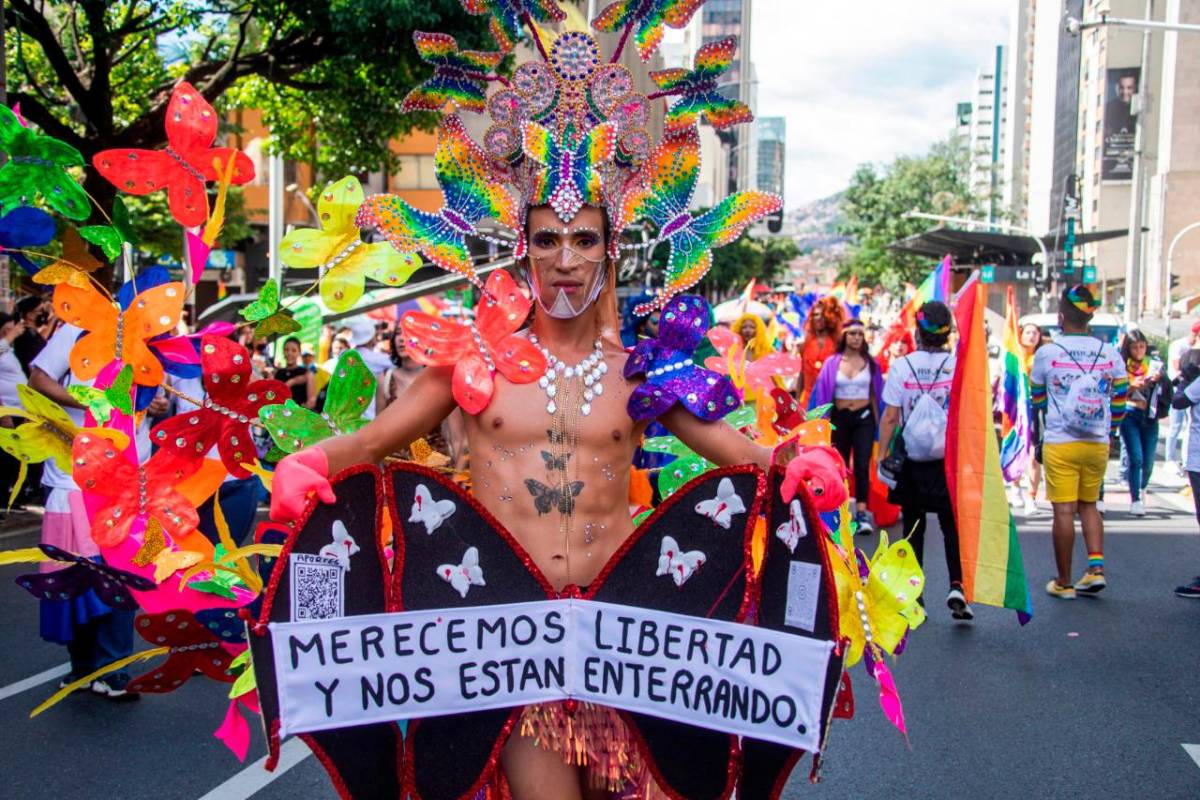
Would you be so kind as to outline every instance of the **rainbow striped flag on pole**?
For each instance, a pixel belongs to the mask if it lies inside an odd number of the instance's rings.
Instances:
[[[955,312],[959,335],[956,370],[953,380],[946,445],[946,475],[957,524],[966,600],[1016,610],[1022,625],[1031,618],[1032,612],[1016,526],[1006,499],[999,449],[994,430],[984,315],[987,287],[975,276],[959,292]]]
[[[1031,454],[1030,429],[1030,388],[1029,377],[1026,371],[1024,349],[1020,342],[1020,334],[1013,285],[1008,285],[1006,297],[1006,315],[1002,354],[1003,370],[999,386],[1002,409],[1001,428],[1000,461],[1005,482],[1014,482],[1022,476],[1028,467]]]

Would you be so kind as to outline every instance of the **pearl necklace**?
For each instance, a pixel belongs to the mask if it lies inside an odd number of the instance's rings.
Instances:
[[[538,380],[538,384],[547,395],[546,411],[552,415],[558,410],[557,399],[560,381],[582,379],[583,384],[582,401],[579,407],[580,414],[587,417],[590,413],[592,401],[603,393],[602,378],[608,371],[607,363],[603,360],[603,350],[601,341],[598,337],[594,342],[592,353],[576,365],[570,366],[549,352],[547,348],[540,344],[535,334],[530,333],[529,339],[542,353],[546,359],[547,367],[545,374]]]

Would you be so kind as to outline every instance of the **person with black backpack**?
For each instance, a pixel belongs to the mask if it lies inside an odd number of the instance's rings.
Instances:
[[[1106,587],[1103,550],[1103,523],[1097,505],[1108,465],[1109,441],[1124,419],[1128,380],[1125,364],[1116,348],[1088,334],[1092,317],[1099,305],[1087,287],[1077,284],[1064,291],[1059,301],[1059,323],[1063,333],[1036,352],[1031,373],[1031,392],[1035,414],[1042,415],[1042,444],[1038,451],[1044,470],[1047,496],[1053,507],[1052,532],[1057,574],[1046,586],[1047,594],[1060,599],[1075,599],[1077,592],[1094,596]],[[1072,583],[1071,575],[1076,513],[1079,517],[1088,553],[1088,566],[1084,575]]]
[[[902,523],[918,560],[922,565],[927,514],[935,513],[945,541],[945,555],[950,584],[947,604],[954,619],[971,621],[973,614],[963,592],[958,533],[945,474],[945,437],[948,424],[947,412],[956,363],[955,355],[948,350],[952,318],[947,305],[932,300],[921,306],[916,315],[916,351],[891,363],[883,393],[884,410],[880,425],[879,441],[888,445],[889,454],[879,465],[880,479],[890,487],[889,501],[901,506]]]

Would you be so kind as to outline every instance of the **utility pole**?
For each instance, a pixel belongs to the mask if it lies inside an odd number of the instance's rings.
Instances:
[[[1142,262],[1143,240],[1142,236],[1145,176],[1144,172],[1145,122],[1148,110],[1147,94],[1150,83],[1149,71],[1150,63],[1151,30],[1147,27],[1143,32],[1139,90],[1135,98],[1136,106],[1134,147],[1131,182],[1128,247],[1125,283],[1125,300],[1124,317],[1127,322],[1136,323],[1140,319],[1142,300]],[[1153,20],[1153,0],[1146,0],[1146,20]]]

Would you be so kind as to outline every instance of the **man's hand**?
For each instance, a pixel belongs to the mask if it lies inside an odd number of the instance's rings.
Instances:
[[[286,457],[280,461],[275,471],[272,485],[271,518],[278,522],[288,522],[296,519],[303,513],[311,493],[315,492],[321,502],[332,503],[336,501],[336,496],[328,480],[328,459],[320,447],[312,447]]]

